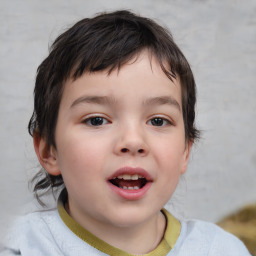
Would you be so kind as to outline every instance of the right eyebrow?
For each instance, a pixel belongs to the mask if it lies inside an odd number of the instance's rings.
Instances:
[[[179,110],[180,111],[181,111],[181,107],[177,100],[174,98],[170,96],[161,96],[159,97],[155,97],[147,99],[144,103],[144,104],[148,106],[155,105],[167,105],[165,104],[173,106]]]
[[[84,103],[90,103],[104,105],[111,105],[115,104],[116,100],[114,98],[105,96],[83,96],[78,98],[74,101],[73,102],[70,107],[71,108],[77,105]]]

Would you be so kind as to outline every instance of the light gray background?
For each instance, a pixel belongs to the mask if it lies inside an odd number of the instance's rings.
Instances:
[[[246,204],[256,202],[256,152],[255,148],[256,104],[256,1],[252,0],[243,1],[235,0],[182,0],[131,0],[127,1],[119,0],[75,0],[71,1],[57,0],[0,0],[0,7],[0,154],[0,236],[3,234],[15,214],[37,208],[26,182],[37,169],[38,165],[33,152],[32,139],[27,135],[26,127],[32,111],[33,91],[36,69],[48,52],[48,44],[60,33],[75,22],[84,17],[92,16],[94,13],[122,8],[126,8],[155,19],[161,24],[170,28],[176,40],[191,64],[198,85],[197,125],[203,131],[201,140],[194,148],[187,174],[183,179],[173,201],[168,207],[172,207],[179,216],[215,221]]]

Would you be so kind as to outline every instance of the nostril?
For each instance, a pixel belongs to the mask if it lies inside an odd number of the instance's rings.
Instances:
[[[121,151],[121,153],[133,152],[133,150],[130,151],[128,148],[122,148]],[[133,153],[135,153],[136,152],[140,154],[141,154],[145,152],[144,149],[138,149],[138,150]]]

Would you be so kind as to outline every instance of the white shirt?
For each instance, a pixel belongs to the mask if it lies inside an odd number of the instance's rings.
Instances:
[[[64,224],[57,210],[31,213],[20,219],[14,227],[12,232],[8,236],[5,245],[7,249],[0,254],[2,256],[12,255],[33,256],[82,256],[86,255],[95,256],[109,255],[98,250],[85,242],[77,236]],[[213,224],[196,220],[181,221],[181,231],[175,245],[166,256],[251,256],[240,240]]]

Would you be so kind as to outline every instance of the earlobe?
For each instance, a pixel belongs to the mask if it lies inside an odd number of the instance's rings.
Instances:
[[[181,170],[181,174],[184,174],[186,171],[188,165],[190,153],[192,148],[193,142],[192,140],[189,140],[186,145],[186,147],[184,153],[184,158]]]
[[[59,168],[57,160],[56,150],[53,147],[53,146],[48,147],[47,143],[46,142],[39,134],[35,132],[33,135],[34,148],[38,159],[43,168],[50,174],[56,176],[60,174],[61,174]]]

